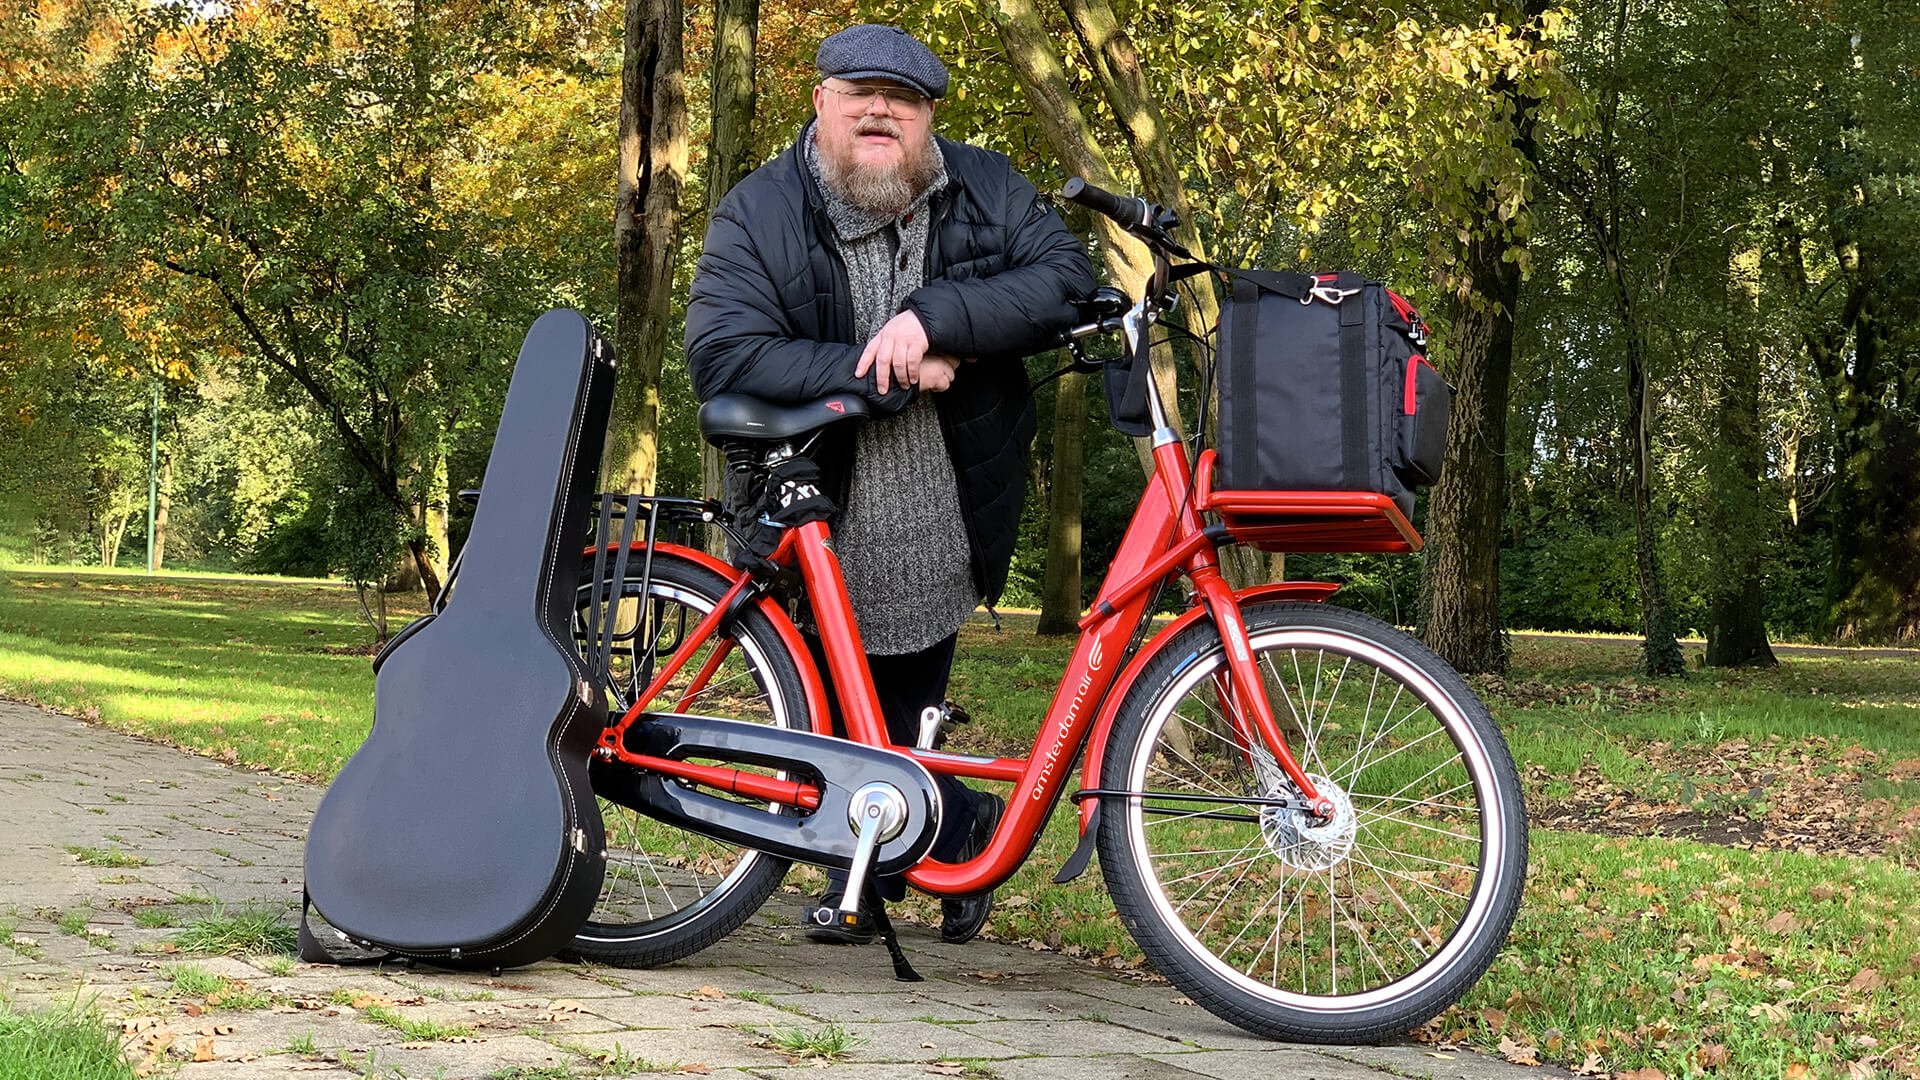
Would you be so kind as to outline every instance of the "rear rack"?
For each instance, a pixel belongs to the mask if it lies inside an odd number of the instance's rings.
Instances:
[[[1235,542],[1271,552],[1418,552],[1425,542],[1393,499],[1380,493],[1360,491],[1267,491],[1215,490],[1212,485],[1218,453],[1210,448],[1201,453],[1196,463],[1196,505],[1199,511],[1217,513]]]

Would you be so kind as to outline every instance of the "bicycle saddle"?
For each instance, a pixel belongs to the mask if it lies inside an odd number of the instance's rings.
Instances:
[[[835,394],[797,405],[780,405],[742,394],[722,394],[704,403],[698,412],[698,425],[703,437],[712,443],[724,438],[777,441],[802,436],[841,421],[867,418],[870,414],[869,405],[863,397],[853,394]]]

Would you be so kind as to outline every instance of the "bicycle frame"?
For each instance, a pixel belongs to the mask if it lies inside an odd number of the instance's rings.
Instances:
[[[1319,797],[1279,730],[1251,655],[1237,600],[1219,571],[1218,544],[1227,538],[1222,529],[1205,527],[1195,500],[1192,467],[1179,440],[1164,428],[1153,449],[1155,469],[1095,602],[1080,624],[1082,632],[1028,756],[1017,758],[982,758],[896,745],[887,733],[841,571],[825,522],[811,522],[787,531],[771,561],[799,570],[821,637],[832,687],[836,687],[849,739],[911,756],[936,774],[1014,783],[1005,815],[983,852],[963,864],[925,860],[907,872],[908,881],[937,895],[967,895],[996,887],[1017,871],[1036,842],[1090,733],[1111,721],[1112,708],[1102,708],[1115,684],[1129,643],[1160,583],[1180,573],[1192,580],[1199,603],[1177,626],[1209,615],[1229,648],[1228,682],[1222,699],[1235,702],[1229,716],[1247,753],[1258,739],[1311,804]],[[664,687],[714,638],[725,614],[752,581],[750,575],[690,549],[664,544],[658,547],[706,563],[733,578],[733,586],[662,664],[625,714],[602,736],[601,747],[619,761],[754,798],[801,807],[818,806],[818,793],[803,783],[715,766],[636,754],[624,748],[625,729],[642,718]],[[804,647],[794,651],[809,703],[818,711],[825,702],[825,684]],[[724,648],[715,648],[674,709],[685,708],[724,660]],[[1321,600],[1334,587],[1305,581],[1263,591]],[[781,637],[797,643],[783,612],[768,603],[782,624]]]

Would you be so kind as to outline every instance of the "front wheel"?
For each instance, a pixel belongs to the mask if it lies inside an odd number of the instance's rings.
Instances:
[[[1486,710],[1460,676],[1421,643],[1387,624],[1352,611],[1309,604],[1249,604],[1243,613],[1269,701],[1297,759],[1336,811],[1323,822],[1298,809],[1210,799],[1296,799],[1297,793],[1263,745],[1240,738],[1225,709],[1225,652],[1210,622],[1193,625],[1162,649],[1134,684],[1118,712],[1102,766],[1102,786],[1138,794],[1107,798],[1097,840],[1106,882],[1124,924],[1158,970],[1198,1003],[1229,1022],[1266,1037],[1307,1042],[1367,1042],[1400,1034],[1433,1018],[1463,995],[1485,971],[1503,943],[1520,902],[1526,871],[1526,826],[1519,784],[1507,748]]]
[[[607,865],[602,890],[588,921],[576,934],[566,954],[595,962],[627,967],[654,967],[687,957],[737,929],[764,903],[788,871],[789,862],[756,850],[739,848],[667,825],[605,797],[634,781],[634,769],[618,763],[597,761],[589,768],[606,837]],[[765,613],[750,605],[741,611],[730,632],[705,645],[655,697],[653,708],[813,730],[797,661]],[[624,582],[604,677],[614,715],[620,715],[725,593],[730,583],[716,572],[671,552],[655,553],[644,595],[638,575]],[[600,662],[587,614],[595,605],[590,562],[583,570],[575,627],[577,643],[597,668]]]

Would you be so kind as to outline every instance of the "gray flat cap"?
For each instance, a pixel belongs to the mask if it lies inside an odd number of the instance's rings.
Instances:
[[[816,65],[822,76],[846,79],[885,78],[913,87],[930,98],[939,98],[945,95],[949,80],[947,69],[926,45],[899,28],[880,24],[861,24],[844,29],[826,38],[816,52]]]

